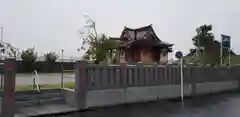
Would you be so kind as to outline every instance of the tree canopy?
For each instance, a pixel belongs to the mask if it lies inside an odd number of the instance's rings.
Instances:
[[[109,40],[109,38],[105,35],[104,34],[100,35],[97,39],[89,39],[91,40],[95,40],[95,42],[90,41],[92,42],[89,43],[95,43],[91,45],[90,46],[83,57],[84,59],[89,60],[93,60],[95,64],[96,62],[97,64],[105,60],[109,59],[113,60],[115,56],[115,50],[114,52],[115,48],[116,50],[117,44],[114,40]],[[91,38],[97,38],[95,37],[88,37]]]
[[[35,68],[34,64],[37,58],[37,53],[35,49],[36,48],[29,48],[27,49],[22,51],[21,56],[24,68],[28,71],[32,72]]]
[[[91,60],[98,64],[99,63],[103,61],[108,59],[112,59],[113,60],[115,56],[115,52],[114,50],[116,49],[117,45],[116,41],[112,40],[109,40],[109,39],[106,35],[102,34],[99,35],[96,30],[96,26],[94,21],[90,19],[88,19],[87,22],[88,25],[83,27],[88,28],[87,31],[88,29],[87,33],[81,32],[79,33],[83,35],[81,39],[82,41],[81,50],[85,50],[86,51],[83,57],[83,59],[87,60]]]
[[[196,29],[197,35],[192,38],[193,44],[197,47],[204,47],[206,49],[211,48],[214,43],[214,36],[211,31],[212,31],[212,25],[205,25],[207,24],[203,25],[199,27]]]
[[[46,63],[47,62],[53,63],[57,60],[58,56],[55,52],[49,52],[45,54],[44,55]]]
[[[215,38],[212,32],[212,25],[206,25],[206,24],[197,28],[196,31],[197,35],[192,38],[193,44],[194,45],[196,49],[190,49],[190,52],[198,53],[199,55],[198,60],[199,58],[199,62],[201,62],[205,64],[219,64],[220,62],[220,52],[221,42],[218,42],[220,41],[213,39]],[[229,50],[226,48],[224,48],[223,51],[223,56],[226,57],[226,54],[227,56]],[[194,50],[196,51],[193,51]]]
[[[21,51],[20,53],[19,48],[16,48],[14,47],[9,43],[2,41],[0,44],[0,53],[2,54],[6,54],[10,57],[15,57],[15,58],[21,55]]]
[[[197,35],[192,38],[193,43],[196,48],[195,55],[195,59],[198,59],[198,62],[206,64],[218,64],[220,60],[220,47],[218,41],[214,40],[214,36],[212,32],[212,25],[206,25],[206,24],[197,28],[196,31]]]
[[[29,48],[27,49],[22,51],[21,56],[22,60],[24,61],[28,61],[35,62],[37,58],[37,53],[35,49],[36,48]]]
[[[49,52],[45,54],[44,55],[45,59],[45,63],[47,67],[46,67],[50,73],[51,72],[52,72],[54,68],[54,64],[58,57],[58,55],[54,52]]]

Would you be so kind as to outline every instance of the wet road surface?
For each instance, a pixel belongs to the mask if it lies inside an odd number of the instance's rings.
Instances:
[[[64,115],[61,117],[240,117],[240,93],[229,93],[227,94],[220,94],[205,96],[198,97],[193,99],[186,99],[183,104],[179,101],[162,103],[148,103],[135,105],[131,106],[113,107],[106,109],[97,110],[93,111],[89,111],[78,113],[68,115]]]

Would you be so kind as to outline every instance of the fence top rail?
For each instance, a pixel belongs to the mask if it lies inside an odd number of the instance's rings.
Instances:
[[[160,65],[156,63],[150,64],[136,63],[138,64],[123,64],[124,66],[129,67],[133,67],[141,65],[141,66],[146,67],[159,67],[166,68],[175,67],[173,68],[177,67],[181,67],[180,66],[179,64],[174,64]],[[213,65],[197,65],[191,64],[193,65],[183,65],[184,68],[188,67],[195,68],[227,68],[236,67],[240,67],[240,65],[225,66]],[[123,65],[121,64],[106,64],[108,63],[102,64],[97,64],[87,63],[87,67],[120,67]]]
[[[182,66],[185,68],[230,68],[237,67],[239,66],[233,66],[229,67],[225,66],[227,67],[213,66]],[[170,65],[172,66],[165,65],[167,66],[159,65],[143,65],[141,66],[151,68],[151,67],[166,68],[180,68],[180,66],[178,65]],[[120,65],[87,65],[88,69],[89,68],[101,67],[99,68],[103,67],[118,68],[122,66]],[[124,66],[132,68],[133,67],[138,67],[138,65],[127,65],[127,64]],[[74,71],[72,70],[62,70],[65,71]]]
[[[64,72],[71,72],[76,70],[61,70]]]

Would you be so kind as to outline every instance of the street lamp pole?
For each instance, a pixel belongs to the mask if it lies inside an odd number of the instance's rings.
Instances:
[[[0,82],[1,82],[0,86],[2,86],[0,88],[2,91],[3,87],[3,75],[1,73],[1,77],[0,80],[1,78]],[[3,27],[1,27],[1,40],[0,44],[2,44],[3,36]],[[1,55],[2,50],[0,50],[0,61],[2,58],[2,53]]]
[[[1,44],[3,40],[3,27],[1,27]]]
[[[228,61],[229,63],[229,68],[231,65],[231,49],[229,47],[229,54],[228,52],[229,56],[228,60],[230,61]]]
[[[0,43],[2,47],[3,44],[3,27],[1,27],[1,42]],[[1,47],[0,54],[0,58],[2,61],[2,49]]]
[[[220,51],[220,65],[222,68],[223,64],[223,44],[221,42]]]
[[[62,48],[61,53],[61,88],[63,88],[63,54],[64,50]]]

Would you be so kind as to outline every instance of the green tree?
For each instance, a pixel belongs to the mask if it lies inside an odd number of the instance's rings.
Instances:
[[[219,64],[220,62],[220,50],[221,42],[218,41],[214,39],[214,36],[212,32],[212,25],[206,25],[206,24],[201,26],[196,29],[197,35],[192,38],[193,43],[196,48],[197,51],[195,52],[199,53],[200,57],[199,58],[200,62],[207,64]],[[223,49],[223,55],[225,56],[228,52],[228,50],[227,49]]]
[[[55,62],[58,58],[59,56],[54,52],[49,52],[45,54],[44,53],[45,60],[46,62],[55,63]]]
[[[211,47],[213,44],[214,40],[214,36],[211,31],[212,31],[212,25],[203,25],[201,26],[196,29],[197,35],[192,38],[193,44],[197,47],[204,47],[206,49],[212,48]]]
[[[87,25],[83,27],[88,28],[87,30],[88,30],[87,34],[83,33],[85,32],[80,32],[80,34],[83,34],[82,39],[81,37],[82,42],[81,49],[86,51],[86,52],[83,57],[83,59],[87,60],[91,60],[98,64],[99,63],[105,60],[110,59],[114,60],[115,54],[115,50],[117,46],[117,43],[114,41],[109,39],[106,35],[102,34],[98,35],[97,30],[96,32],[96,27],[95,22],[88,17],[87,24]]]
[[[201,26],[196,29],[197,35],[192,38],[193,43],[196,48],[196,52],[194,52],[198,55],[194,57],[196,58],[194,59],[198,59],[198,62],[203,63],[207,63],[214,64],[219,63],[219,51],[217,51],[214,42],[214,36],[211,31],[212,31],[212,25],[206,25],[206,24]],[[205,48],[202,50],[200,50],[200,48]]]
[[[36,48],[29,48],[27,49],[22,51],[21,56],[24,69],[28,72],[32,72],[35,68],[35,62],[37,58],[37,53],[35,49]]]
[[[96,45],[96,63],[98,63],[105,60],[114,60],[115,58],[115,51],[117,47],[117,45],[116,41],[110,40],[103,35],[103,37],[101,38],[104,38],[99,40],[101,41]]]
[[[21,55],[21,53],[20,53],[18,48],[10,47],[8,52],[7,52],[9,56],[10,57],[14,57],[15,58]]]
[[[15,58],[21,55],[21,51],[20,53],[19,48],[17,48],[13,47],[10,43],[7,43],[3,41],[0,43],[0,51],[1,49],[0,53],[2,54],[6,54],[10,57],[14,57]]]
[[[98,64],[103,61],[108,60],[114,60],[115,58],[115,50],[117,46],[117,43],[115,41],[111,40],[109,40],[106,36],[102,34],[102,35],[99,36],[96,40],[96,42],[94,42],[95,43],[90,45],[90,46],[83,57],[86,60],[93,60],[94,62],[94,63]],[[96,38],[94,37],[88,37],[91,38]],[[94,40],[95,39],[91,39],[89,40]],[[92,43],[93,43],[92,41],[89,42]]]
[[[45,54],[44,53],[45,61],[45,62],[47,66],[46,67],[48,70],[48,72],[52,72],[52,70],[54,67],[56,61],[59,56],[54,52],[49,52]]]

